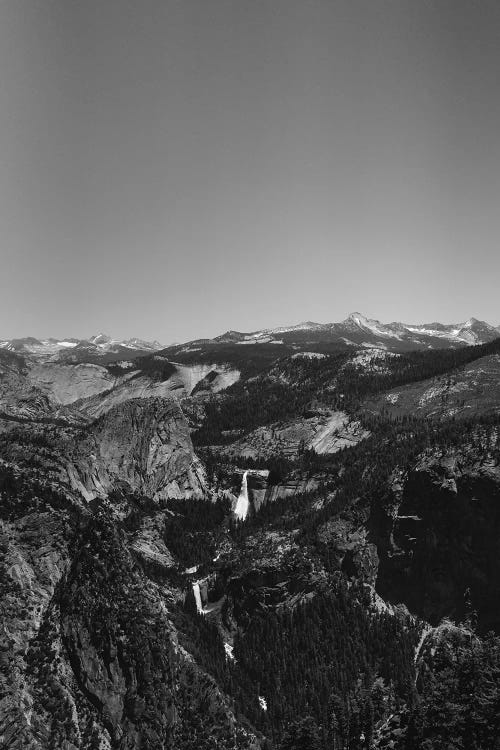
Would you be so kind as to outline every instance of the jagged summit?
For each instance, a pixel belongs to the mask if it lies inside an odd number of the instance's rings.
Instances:
[[[370,321],[367,317],[360,313],[356,311],[351,313],[350,313],[344,322],[349,321],[355,322],[360,325],[363,325],[370,322]],[[380,321],[376,321],[374,322],[378,322]]]
[[[92,336],[88,339],[89,342],[94,344],[96,345],[109,344],[112,340],[112,338],[106,334],[102,333]]]
[[[452,347],[486,343],[500,336],[500,329],[486,322],[473,317],[461,323],[445,324],[437,322],[417,324],[408,324],[396,321],[384,323],[377,319],[369,318],[358,311],[349,314],[347,318],[337,323],[318,323],[310,321],[292,325],[264,329],[247,333],[231,330],[211,340],[215,344],[284,344],[297,347],[319,343],[342,346],[378,347],[396,351],[412,349]]]

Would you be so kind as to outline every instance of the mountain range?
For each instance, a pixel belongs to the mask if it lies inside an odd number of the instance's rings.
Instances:
[[[157,341],[152,342],[136,338],[118,340],[102,333],[84,339],[72,338],[59,339],[51,338],[41,340],[33,337],[4,340],[0,340],[0,347],[12,351],[40,356],[50,356],[59,355],[69,361],[79,361],[91,355],[108,358],[127,358],[166,349],[186,350],[198,346],[269,344],[302,347],[314,345],[342,347],[349,346],[380,347],[393,351],[426,348],[439,348],[487,343],[500,335],[500,328],[475,318],[457,324],[427,323],[423,324],[383,323],[355,312],[339,323],[323,323],[306,322],[295,325],[265,329],[248,333],[231,330],[212,339],[198,339],[182,345],[177,344],[166,347]]]
[[[232,330],[214,339],[220,343],[285,343],[289,344],[324,343],[353,346],[380,347],[395,350],[478,344],[492,340],[500,335],[500,328],[479,320],[472,318],[463,323],[453,324],[430,323],[426,324],[381,323],[377,320],[367,318],[356,311],[341,322],[324,324],[307,322],[292,326],[263,330],[250,333],[240,333]]]
[[[40,339],[29,337],[6,340],[0,340],[0,349],[43,357],[51,357],[59,355],[69,361],[76,361],[92,355],[98,357],[115,358],[136,356],[142,353],[148,353],[163,348],[157,341],[150,342],[135,338],[124,340],[117,340],[101,333],[86,339],[70,338],[58,339],[54,338]]]

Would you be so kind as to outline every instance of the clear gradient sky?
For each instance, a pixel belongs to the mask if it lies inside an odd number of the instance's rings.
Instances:
[[[340,320],[353,310],[384,320],[453,322],[473,316],[500,324],[500,1],[490,0],[0,0],[0,336],[87,336],[102,330],[118,337],[138,336],[170,342],[218,334],[228,329],[250,330],[308,319],[323,322]]]

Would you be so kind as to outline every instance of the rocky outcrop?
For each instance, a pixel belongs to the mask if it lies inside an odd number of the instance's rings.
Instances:
[[[131,492],[144,495],[158,502],[167,498],[202,497],[205,489],[205,479],[202,467],[195,455],[186,421],[176,400],[147,399],[129,401],[112,409],[87,428],[75,444],[71,461],[66,466],[67,481],[74,490],[81,493],[87,500],[106,496],[114,487],[122,487]]]
[[[344,448],[351,447],[369,436],[369,432],[363,429],[358,421],[351,419],[345,412],[326,410],[310,412],[299,418],[285,422],[277,423],[260,427],[221,451],[226,454],[252,458],[269,458],[279,454],[295,459],[301,450],[308,449],[320,454],[336,453]]]
[[[363,526],[359,527],[355,526],[345,518],[339,517],[328,521],[318,529],[318,540],[328,546],[332,563],[335,559],[336,566],[346,574],[350,579],[362,581],[370,586],[374,586],[376,581],[379,561],[376,546],[369,539],[367,529]]]
[[[139,527],[132,537],[131,544],[131,550],[138,556],[142,563],[150,569],[163,571],[174,567],[178,564],[166,546],[162,536],[164,531],[165,518],[165,514],[160,512],[152,516],[148,515],[141,519]]]
[[[217,393],[229,387],[235,383],[240,379],[240,371],[231,367],[222,365],[209,370],[209,372],[201,378],[198,377],[204,371],[196,372],[196,383],[191,388],[190,394],[202,394]],[[188,368],[184,368],[186,371]],[[192,370],[195,368],[189,368]]]
[[[70,404],[80,399],[87,398],[111,389],[116,386],[119,382],[130,378],[132,373],[125,371],[121,377],[117,377],[111,374],[105,366],[86,363],[75,364],[43,363],[36,362],[28,369],[28,381],[52,398],[55,403],[64,404]]]
[[[320,483],[319,479],[315,477],[302,477],[295,479],[291,478],[279,484],[273,485],[268,484],[263,501],[265,503],[271,503],[282,498],[291,497],[295,495],[304,494],[315,491],[318,487]]]

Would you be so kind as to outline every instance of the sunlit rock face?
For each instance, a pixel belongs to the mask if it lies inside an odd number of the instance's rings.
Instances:
[[[318,411],[312,411],[294,419],[261,426],[221,451],[228,455],[235,455],[252,458],[265,457],[281,454],[291,458],[296,458],[302,450],[306,449],[322,455],[335,453],[345,448],[352,447],[369,436],[369,432],[356,420],[351,418],[346,412],[334,411],[326,408]]]
[[[116,486],[121,486],[133,492],[140,493],[157,501],[171,497],[202,497],[205,489],[205,479],[203,470],[194,453],[187,423],[176,400],[147,399],[129,401],[113,408],[89,427],[83,439],[77,443],[66,469],[70,485],[88,500],[97,497],[103,497]]]

